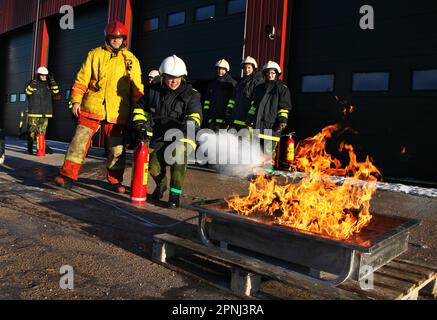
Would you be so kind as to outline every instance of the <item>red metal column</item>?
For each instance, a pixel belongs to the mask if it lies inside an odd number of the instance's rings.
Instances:
[[[131,41],[132,27],[132,11],[131,0],[126,0],[125,3],[126,3],[125,14],[124,22],[126,26],[128,29],[128,49],[129,49]]]
[[[37,52],[36,67],[41,66],[46,66],[48,65],[48,61],[49,39],[49,35],[46,21],[45,19],[41,21],[40,20],[38,35]]]
[[[131,0],[109,0],[109,8],[108,21],[112,21],[117,20],[123,22],[128,30],[128,46],[130,45],[130,41],[132,25],[132,9]]]
[[[280,66],[283,71],[283,75],[282,73],[281,79],[283,79],[285,71],[285,66],[286,50],[287,30],[287,26],[288,18],[287,20],[289,10],[288,5],[288,0],[284,0],[283,14],[282,19],[281,40],[281,46],[280,61],[279,59]]]
[[[271,60],[278,62],[283,70],[285,66],[286,50],[287,22],[287,17],[289,10],[289,0],[248,0],[247,5],[245,45],[245,56],[250,55],[257,59],[260,66]],[[265,30],[269,26],[275,27],[275,34],[271,39]]]

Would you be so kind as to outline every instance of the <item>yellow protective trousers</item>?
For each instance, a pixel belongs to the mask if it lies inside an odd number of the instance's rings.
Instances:
[[[122,183],[125,166],[126,155],[124,141],[126,126],[119,124],[114,124],[88,118],[81,115],[79,119],[75,134],[67,152],[63,166],[61,170],[60,174],[74,180],[78,180],[81,168],[91,143],[93,137],[102,125],[107,141],[108,152],[107,165],[107,179],[112,184],[118,184]]]

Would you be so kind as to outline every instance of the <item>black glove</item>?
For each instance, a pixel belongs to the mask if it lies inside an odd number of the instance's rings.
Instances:
[[[275,131],[277,134],[281,134],[285,129],[287,127],[287,123],[286,122],[282,122],[278,124]]]
[[[53,75],[52,73],[49,73],[48,77],[49,79],[49,83],[51,87],[55,86],[57,85]]]
[[[148,122],[141,120],[134,122],[134,127],[135,133],[138,139],[142,140],[146,140],[148,139],[148,135],[147,132],[151,132],[150,126],[148,123]]]

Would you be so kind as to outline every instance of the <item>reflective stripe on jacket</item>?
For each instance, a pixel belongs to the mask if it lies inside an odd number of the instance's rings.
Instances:
[[[153,149],[158,144],[164,142],[164,136],[167,131],[171,129],[179,129],[185,132],[187,120],[195,123],[196,129],[199,129],[202,119],[202,110],[200,93],[193,89],[192,86],[183,81],[179,88],[173,92],[164,85],[159,84],[149,86],[145,91],[144,95],[133,108],[133,115],[134,121],[151,121],[153,128],[153,137],[150,145]]]
[[[28,117],[53,117],[53,100],[52,93],[56,93],[50,87],[48,81],[43,81],[39,80],[33,80],[28,82],[26,86],[26,93],[28,97]]]
[[[216,79],[210,82],[206,93],[204,105],[205,115],[207,114],[207,118],[215,120],[217,119],[224,120],[226,117],[226,111],[228,104],[229,100],[233,98],[235,86],[238,84],[228,73],[224,76]]]
[[[264,129],[271,129],[276,132],[279,123],[287,123],[292,107],[290,90],[288,88],[282,81],[277,80],[264,83],[259,85],[255,89],[251,109],[249,110],[248,117],[251,118],[254,125],[254,129],[260,129],[262,133]]]
[[[230,103],[228,104],[228,108],[233,109],[229,111],[230,117],[229,122],[235,124],[240,125],[244,125],[249,111],[251,99],[254,91],[255,87],[263,82],[262,76],[258,73],[242,79],[238,84],[235,90],[234,98],[233,99],[235,103],[234,104]]]
[[[111,123],[125,124],[128,119],[130,111],[130,105],[136,103],[143,94],[144,89],[141,78],[141,68],[138,60],[130,51],[123,49],[118,52],[113,52],[110,46],[106,46],[97,48],[90,51],[85,61],[79,71],[72,89],[71,98],[72,103],[80,103],[82,108],[81,113],[87,117],[98,120],[105,120]]]

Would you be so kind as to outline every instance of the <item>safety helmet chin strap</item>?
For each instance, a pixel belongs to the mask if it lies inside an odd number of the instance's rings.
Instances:
[[[105,40],[106,42],[111,48],[114,52],[118,52],[127,47],[126,41],[127,43],[127,41],[125,37],[122,44],[118,49],[113,47],[110,42],[110,38],[108,37],[107,36]]]

